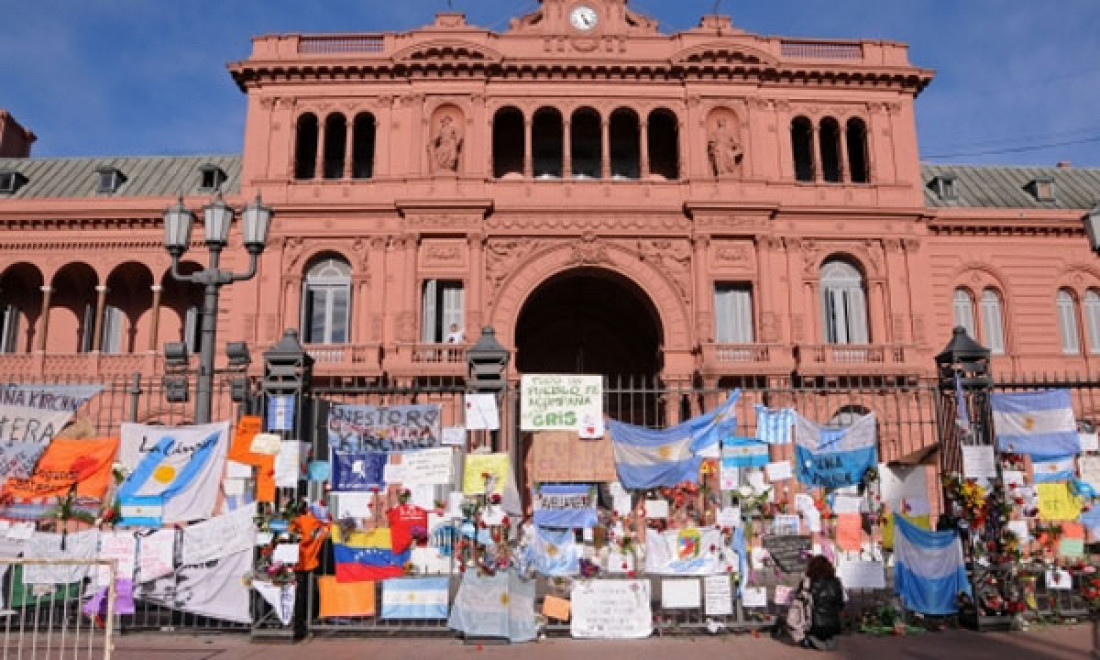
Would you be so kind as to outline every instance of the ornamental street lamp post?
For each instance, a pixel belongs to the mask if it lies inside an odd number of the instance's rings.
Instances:
[[[184,206],[182,198],[164,211],[165,246],[172,258],[171,277],[181,282],[203,285],[205,290],[202,318],[200,355],[197,383],[195,424],[205,424],[211,421],[218,299],[220,288],[235,282],[249,280],[256,275],[259,255],[265,250],[273,211],[264,205],[259,196],[241,211],[244,245],[250,256],[249,269],[244,275],[219,268],[221,253],[228,243],[229,232],[235,213],[234,209],[226,204],[219,193],[213,201],[203,207],[205,237],[204,241],[209,253],[209,267],[185,276],[179,272],[180,259],[189,247],[195,214]]]

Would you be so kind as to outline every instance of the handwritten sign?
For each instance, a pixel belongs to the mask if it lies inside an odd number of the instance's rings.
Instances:
[[[853,589],[882,589],[886,588],[885,579],[885,570],[882,562],[874,561],[848,560],[841,558],[838,563],[837,574],[846,588]]]
[[[442,485],[454,483],[454,457],[452,449],[448,447],[439,448],[401,454],[399,459],[403,469],[403,479],[401,483],[405,485],[417,484],[434,485]]]
[[[541,483],[550,482],[567,483],[574,482],[593,483],[617,481],[612,444],[608,438],[581,439],[575,431],[544,431],[534,433],[531,454],[531,473],[533,481]]]
[[[1080,514],[1081,508],[1079,500],[1072,495],[1067,483],[1041,483],[1036,486],[1038,494],[1038,504],[1040,519],[1044,521],[1067,521],[1076,520]]]
[[[662,579],[661,584],[661,591],[662,607],[666,609],[696,609],[700,607],[702,602],[701,587],[700,581],[693,579]]]
[[[995,479],[997,475],[994,448],[990,445],[982,446],[962,446],[964,473],[967,478],[984,479]]]
[[[768,481],[773,482],[791,479],[793,475],[790,461],[780,461],[778,462],[769,463],[765,466]]]
[[[500,428],[499,413],[495,394],[477,393],[467,393],[465,397],[465,429],[470,430],[495,430]]]
[[[769,535],[762,538],[763,545],[781,571],[789,573],[800,573],[804,571],[811,553],[812,545],[812,537],[807,535],[787,535],[781,536]]]
[[[463,492],[470,495],[485,493],[487,484],[486,474],[488,477],[490,494],[502,494],[510,474],[510,458],[509,454],[472,454],[466,456],[463,483]]]
[[[603,401],[602,376],[535,374],[524,374],[521,381],[521,430],[528,431],[563,430],[577,431],[581,437],[603,437]]]
[[[1089,484],[1094,488],[1100,490],[1100,456],[1080,456],[1078,460],[1078,465],[1081,476],[1081,480]]]
[[[742,592],[742,605],[746,608],[767,608],[767,592],[766,587],[745,587]]]
[[[574,581],[571,598],[572,606],[571,636],[578,639],[643,639],[652,635],[652,618],[648,580],[611,580]]]
[[[331,450],[345,452],[378,452],[387,453],[419,450],[442,446],[442,418],[440,406],[432,404],[419,405],[372,406],[366,405],[342,405],[331,407],[328,420],[328,440]]]
[[[710,616],[720,616],[733,614],[732,589],[730,576],[725,575],[703,577],[705,596],[705,615]]]

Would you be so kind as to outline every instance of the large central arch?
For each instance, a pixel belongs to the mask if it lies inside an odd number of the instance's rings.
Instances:
[[[612,271],[591,267],[577,267],[557,274],[543,282],[525,301],[516,323],[516,366],[521,373],[575,373],[598,374],[614,378],[625,376],[657,377],[661,369],[662,328],[657,310],[644,291],[627,278]]]

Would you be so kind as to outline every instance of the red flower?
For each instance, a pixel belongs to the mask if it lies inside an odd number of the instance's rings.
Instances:
[[[636,572],[633,570],[632,570],[627,573],[627,574],[629,578],[633,578],[632,579],[636,577]]]

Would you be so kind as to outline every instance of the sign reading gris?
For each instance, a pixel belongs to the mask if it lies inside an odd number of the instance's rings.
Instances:
[[[412,451],[441,446],[442,429],[441,410],[440,405],[419,405],[374,406],[366,405],[343,405],[331,407],[328,420],[328,442],[331,450],[341,452],[395,452]]]

